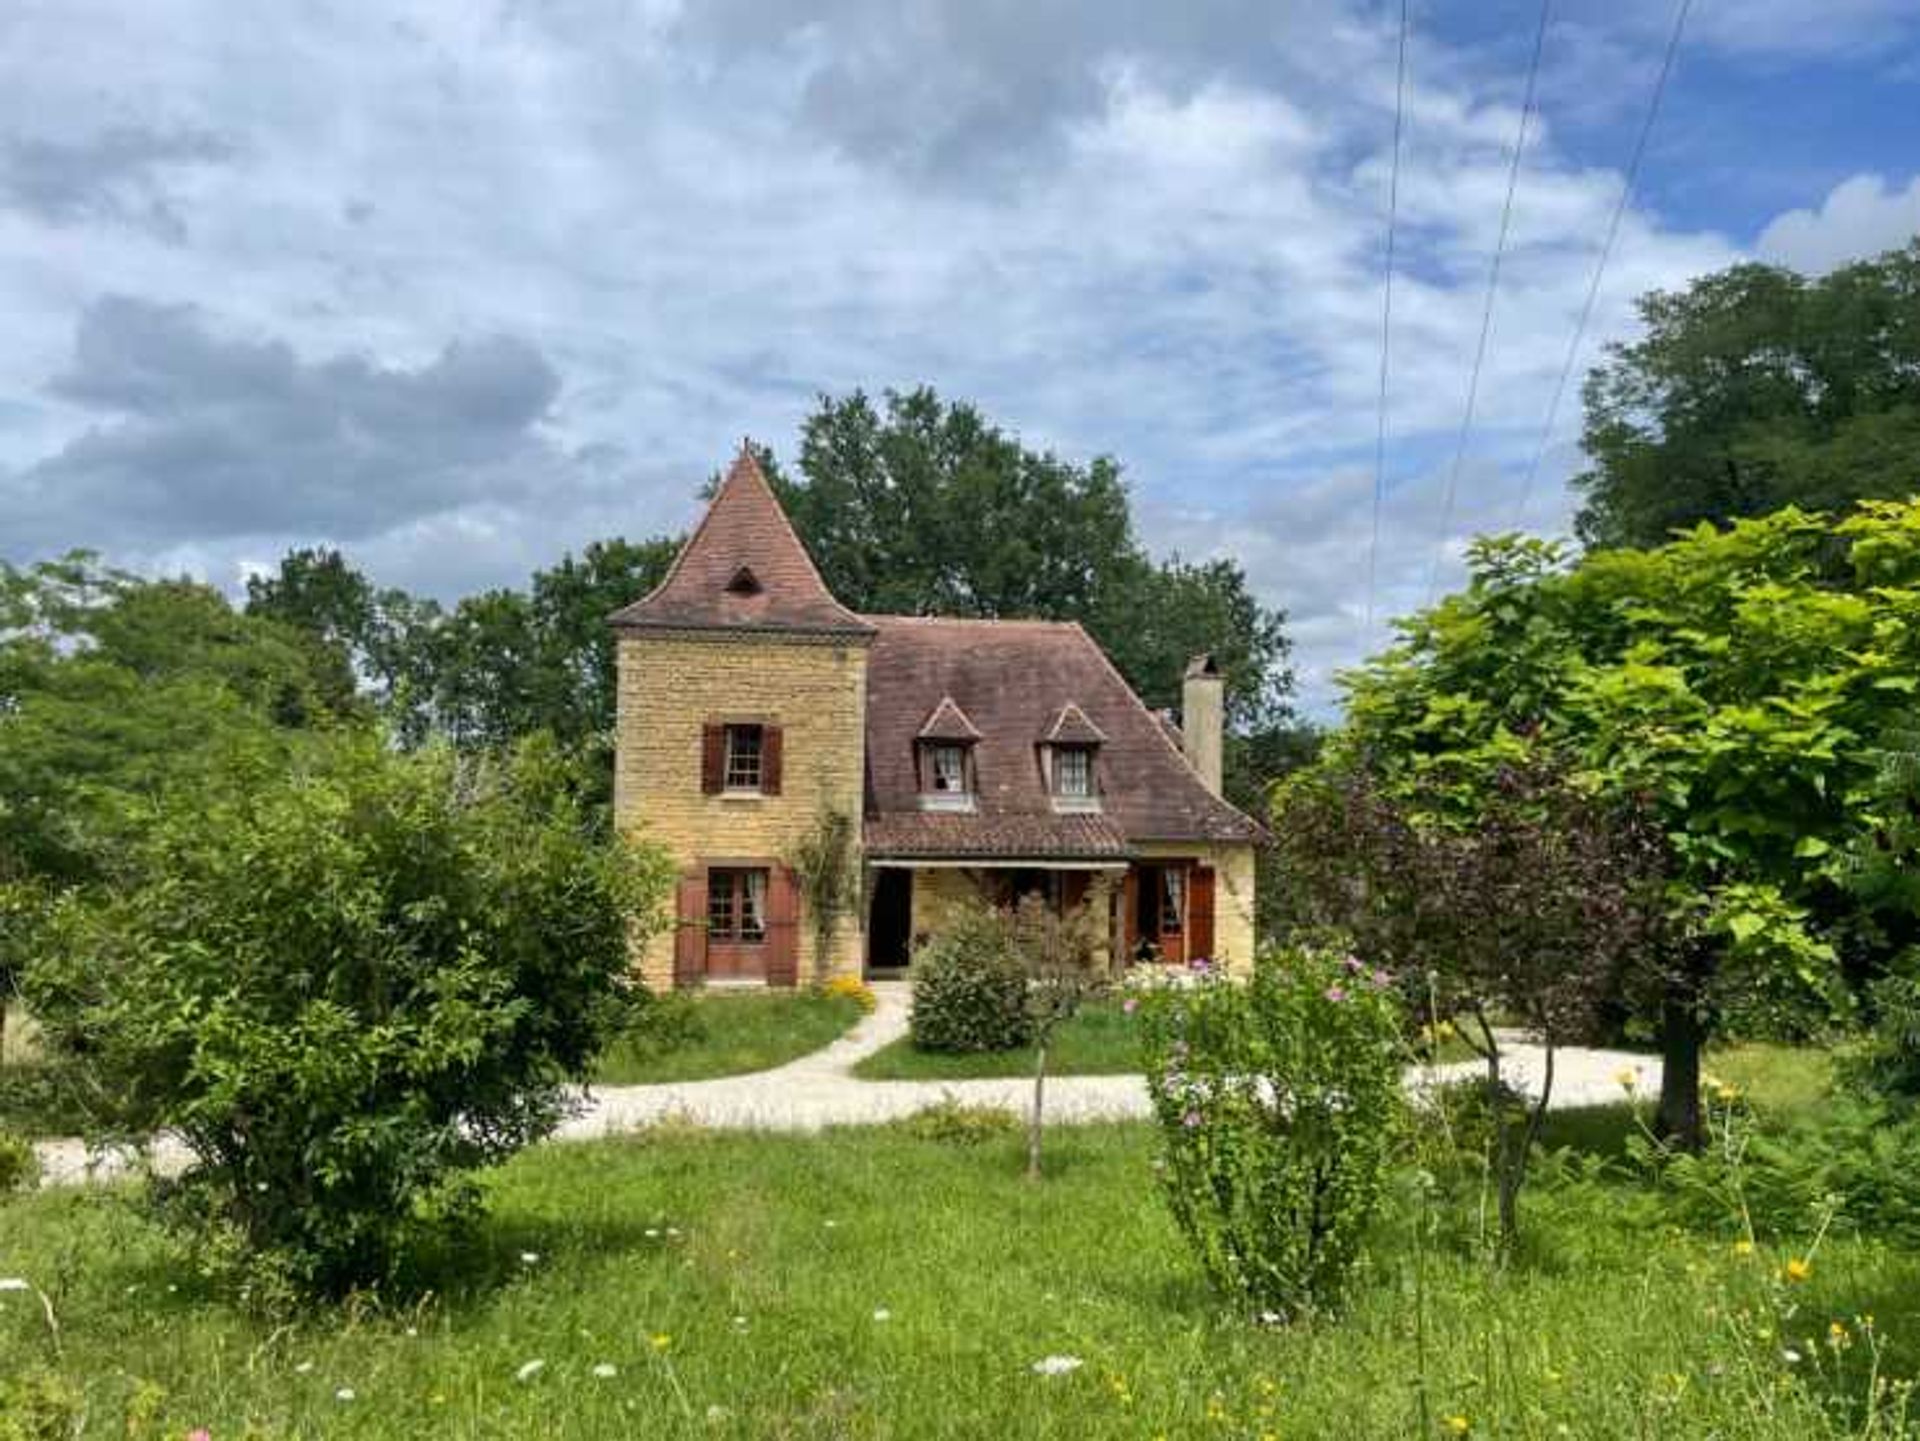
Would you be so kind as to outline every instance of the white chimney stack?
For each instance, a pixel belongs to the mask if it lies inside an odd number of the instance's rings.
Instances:
[[[1223,771],[1224,682],[1215,658],[1208,652],[1193,658],[1186,669],[1183,690],[1182,725],[1183,749],[1188,760],[1210,791],[1217,796],[1222,793]]]

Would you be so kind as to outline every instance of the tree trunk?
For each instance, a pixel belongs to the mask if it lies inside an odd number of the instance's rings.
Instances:
[[[1700,1099],[1700,1076],[1705,1034],[1697,1009],[1688,996],[1670,991],[1662,1005],[1662,1077],[1657,1119],[1659,1133],[1689,1151],[1700,1151],[1704,1138]]]
[[[1043,1039],[1036,1047],[1036,1057],[1033,1101],[1029,1124],[1028,1153],[1026,1176],[1029,1181],[1041,1180],[1041,1158],[1044,1090],[1048,1045]]]
[[[1543,1039],[1544,1051],[1543,1075],[1540,1092],[1519,1122],[1501,1124],[1503,1140],[1499,1184],[1499,1213],[1502,1249],[1509,1253],[1518,1238],[1518,1201],[1524,1186],[1532,1152],[1538,1141],[1550,1103],[1555,1077],[1556,1046],[1549,1032]]]

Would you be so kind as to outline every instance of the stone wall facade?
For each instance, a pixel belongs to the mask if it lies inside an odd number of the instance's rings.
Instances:
[[[624,834],[665,845],[683,873],[712,863],[776,865],[816,826],[824,809],[839,810],[858,825],[862,816],[867,652],[856,640],[747,632],[628,632],[618,638],[618,708],[614,800],[616,824]],[[709,723],[752,722],[780,727],[782,734],[782,787],[779,795],[702,794],[702,729]],[[841,917],[825,972],[859,976],[864,964],[863,916]],[[638,964],[648,986],[664,989],[673,983],[673,937],[671,926],[642,949]],[[799,974],[803,981],[816,975],[814,929],[803,902],[798,928]]]

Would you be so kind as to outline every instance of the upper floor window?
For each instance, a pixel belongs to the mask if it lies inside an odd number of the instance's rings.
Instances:
[[[1053,791],[1056,797],[1072,800],[1085,800],[1094,797],[1093,774],[1093,752],[1089,746],[1058,746],[1054,748],[1053,765]]]
[[[701,787],[705,794],[741,796],[779,794],[781,787],[782,731],[778,726],[757,722],[711,722],[704,727],[701,763]]]
[[[955,742],[926,742],[921,747],[921,788],[923,803],[931,809],[971,809],[973,801],[970,746]]]
[[[758,725],[726,725],[723,781],[725,790],[759,791],[762,785],[764,728]]]

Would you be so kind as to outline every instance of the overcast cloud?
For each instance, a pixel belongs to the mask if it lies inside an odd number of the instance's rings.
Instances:
[[[1234,555],[1292,620],[1308,705],[1328,706],[1332,672],[1381,638],[1366,631],[1382,228],[1393,93],[1393,7],[1328,0],[1285,5],[828,0],[813,7],[574,0],[320,8],[239,23],[215,0],[108,6],[66,0],[0,18],[0,44],[22,56],[0,105],[0,554],[16,560],[86,544],[134,566],[193,570],[227,586],[293,544],[340,543],[381,581],[448,595],[508,583],[597,536],[670,533],[691,519],[695,489],[747,433],[791,456],[797,424],[818,393],[930,383],[1067,456],[1113,453],[1126,465],[1148,540],[1163,552]],[[1519,495],[1665,35],[1666,3],[1557,7],[1473,433],[1448,504],[1449,479],[1530,38],[1532,6],[1416,7],[1406,122],[1387,478],[1374,606],[1381,618],[1422,604],[1477,530],[1564,525],[1579,419],[1569,402],[1525,512]],[[1642,191],[1623,228],[1584,359],[1632,326],[1631,297],[1751,254],[1820,269],[1898,242],[1920,222],[1920,181],[1837,139],[1802,156],[1743,154],[1708,122],[1785,73],[1866,96],[1911,64],[1913,5],[1858,0],[1819,9],[1773,0],[1747,8],[1701,5]]]

